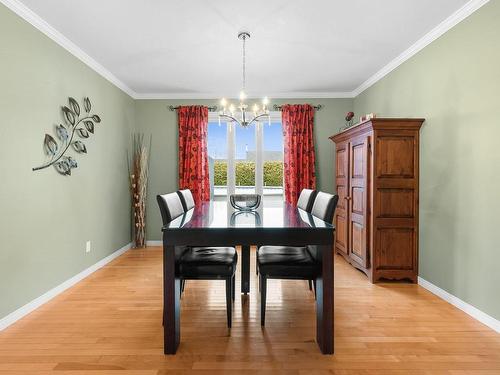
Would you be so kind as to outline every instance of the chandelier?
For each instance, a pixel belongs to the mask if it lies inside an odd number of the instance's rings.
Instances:
[[[222,109],[219,113],[219,124],[222,119],[228,120],[244,127],[248,126],[255,122],[265,119],[270,123],[270,116],[268,107],[269,101],[266,96],[262,101],[262,106],[260,106],[256,103],[254,103],[250,113],[246,112],[249,106],[245,101],[247,97],[245,92],[246,78],[246,39],[250,39],[250,33],[246,32],[239,32],[238,37],[242,42],[242,88],[239,97],[239,104],[236,108],[233,103],[228,103],[226,99],[222,98],[220,102]],[[239,111],[239,115],[235,114]]]

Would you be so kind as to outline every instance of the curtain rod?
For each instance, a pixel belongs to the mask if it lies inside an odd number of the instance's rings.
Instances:
[[[211,112],[216,112],[218,107],[216,106],[208,106],[208,111]],[[318,111],[322,109],[323,107],[322,103],[312,107],[314,108]],[[277,111],[281,111],[282,108],[283,107],[276,104],[272,107]],[[179,106],[173,107],[175,106],[170,105],[169,108],[170,111],[174,111],[180,108]]]
[[[282,110],[282,106],[280,106],[276,104],[275,103],[273,107],[275,111],[280,111]],[[313,106],[314,109],[318,111],[322,109],[323,107],[323,105],[321,104],[317,104],[319,105]]]
[[[207,107],[209,112],[216,112],[217,110],[217,106],[209,106]],[[170,104],[169,109],[170,111],[174,111],[180,108],[180,106],[177,106],[175,107],[171,105]]]

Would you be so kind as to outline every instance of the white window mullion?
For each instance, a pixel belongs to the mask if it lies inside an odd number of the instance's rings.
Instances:
[[[256,122],[255,127],[256,154],[255,167],[255,190],[256,194],[263,195],[263,124],[259,122]]]
[[[227,192],[228,196],[235,193],[236,179],[236,173],[235,168],[236,170],[235,157],[235,124],[232,122],[228,122],[227,125]]]

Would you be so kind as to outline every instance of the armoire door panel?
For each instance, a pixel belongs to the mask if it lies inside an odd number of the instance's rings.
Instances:
[[[414,250],[415,232],[413,228],[378,228],[376,235],[376,250],[379,255],[375,266],[377,270],[412,270],[414,267]]]
[[[336,146],[336,169],[335,173],[336,179],[336,190],[339,197],[339,201],[336,209],[334,221],[336,226],[336,243],[335,248],[347,257],[349,253],[348,219],[348,182],[349,184],[348,176],[349,150],[347,142]]]
[[[353,187],[352,192],[352,212],[362,215],[364,214],[364,195],[365,190],[364,187]]]
[[[351,151],[352,157],[352,169],[351,176],[354,178],[363,178],[365,174],[364,167],[366,160],[365,161],[366,156],[364,150],[364,144],[362,143],[352,145]]]
[[[347,178],[347,148],[341,148],[343,149],[338,149],[336,155],[336,177],[339,178]]]
[[[368,266],[367,229],[367,202],[368,196],[367,185],[369,169],[368,150],[370,138],[368,135],[352,140],[349,147],[350,151],[349,199],[348,210],[350,253],[350,258],[359,265],[366,268]]]
[[[363,256],[363,237],[365,233],[363,226],[357,223],[353,223],[352,228],[352,244],[351,249],[352,253],[358,257],[358,258],[362,258]]]
[[[376,193],[376,200],[375,198],[376,206],[377,218],[411,218],[415,217],[415,202],[414,191],[413,189],[379,188]]]
[[[347,255],[348,254],[347,239],[347,219],[339,214],[337,214],[336,217],[335,221],[336,231],[336,248],[342,252]]]
[[[378,161],[376,171],[376,177],[381,178],[413,178],[415,174],[415,156],[414,147],[415,137],[409,136],[397,136],[389,135],[387,136],[379,136],[377,139],[377,157]]]
[[[346,209],[346,205],[347,199],[346,201],[347,193],[347,187],[342,185],[337,185],[337,193],[339,197],[338,203],[337,206],[336,211],[340,210],[344,210]]]

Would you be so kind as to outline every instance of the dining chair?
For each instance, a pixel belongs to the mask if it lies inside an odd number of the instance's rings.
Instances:
[[[185,212],[189,211],[190,209],[195,207],[195,202],[192,193],[190,189],[185,189],[177,191],[177,192],[179,196],[183,207]]]
[[[297,202],[297,207],[309,213],[311,212],[317,193],[317,191],[312,189],[302,189]],[[309,291],[313,289],[313,280],[308,280]]]
[[[317,191],[312,189],[302,189],[302,190],[297,201],[297,207],[305,211],[310,213],[312,209],[317,193]],[[312,280],[308,280],[309,291],[313,289],[313,284]],[[256,263],[256,273],[258,276],[258,263]],[[258,255],[258,250],[259,246],[257,246],[257,253]]]
[[[185,280],[225,280],[226,284],[226,297],[227,325],[231,329],[232,321],[232,302],[235,297],[235,275],[237,260],[237,254],[234,247],[189,247],[181,248],[175,247],[176,252],[175,257],[176,261],[175,272],[182,282]],[[157,195],[157,200],[163,220],[163,225],[167,225],[173,220],[184,214],[184,208],[179,194],[176,192],[163,195]]]
[[[303,189],[300,194],[297,203],[297,207],[302,209],[308,212],[311,212],[317,192],[316,190],[308,189]]]
[[[314,280],[320,275],[321,269],[321,264],[316,258],[316,254],[315,247],[305,246],[301,247],[285,246],[260,246],[257,256],[257,260],[259,271],[259,281],[261,297],[261,326],[265,325],[266,296],[267,292],[267,279],[283,279]],[[333,195],[322,192],[318,192],[311,211],[311,215],[331,224],[338,199],[338,195]]]

